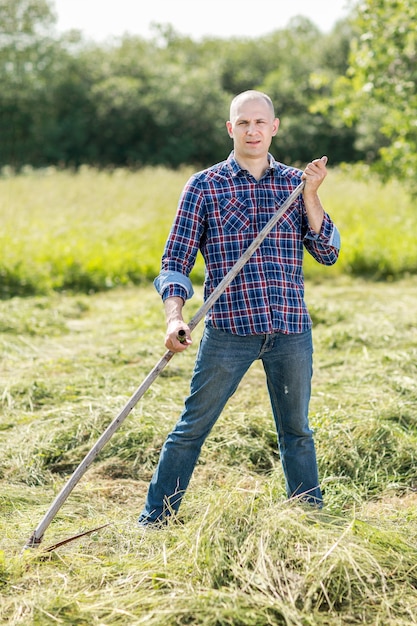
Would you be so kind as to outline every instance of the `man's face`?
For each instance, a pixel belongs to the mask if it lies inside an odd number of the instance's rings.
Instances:
[[[272,141],[272,137],[276,135],[279,125],[279,120],[273,117],[273,113],[267,103],[261,98],[244,100],[236,105],[231,112],[231,120],[226,123],[229,136],[233,139],[234,143],[235,157],[244,159],[259,158],[266,156]]]

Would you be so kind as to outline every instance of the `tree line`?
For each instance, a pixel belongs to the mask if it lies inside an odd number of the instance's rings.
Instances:
[[[175,168],[184,164],[205,165],[223,159],[232,146],[224,127],[230,101],[235,94],[252,87],[267,92],[275,102],[281,125],[272,150],[280,160],[301,164],[327,153],[332,163],[365,161],[385,170],[387,163],[399,175],[413,176],[417,170],[415,150],[417,143],[416,105],[417,11],[414,0],[365,0],[325,35],[308,18],[294,18],[286,27],[256,39],[206,37],[200,41],[178,34],[170,25],[156,25],[151,40],[129,35],[100,44],[85,40],[77,30],[57,36],[53,0],[0,0],[0,165],[18,169],[25,165],[75,167],[86,163],[100,167],[162,165]]]

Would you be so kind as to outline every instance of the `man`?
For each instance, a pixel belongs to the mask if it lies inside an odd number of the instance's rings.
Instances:
[[[164,523],[177,512],[199,456],[203,444],[228,400],[236,390],[243,376],[256,359],[262,360],[278,437],[278,442],[288,498],[295,497],[319,507],[322,505],[313,435],[308,422],[308,410],[311,390],[312,356],[311,319],[305,306],[302,263],[304,247],[320,264],[331,265],[337,261],[340,244],[339,234],[329,215],[324,211],[318,196],[318,189],[326,175],[327,156],[314,160],[303,171],[278,163],[269,152],[272,139],[277,133],[279,125],[271,98],[261,92],[249,90],[233,98],[226,127],[234,148],[227,160],[192,176],[184,188],[162,259],[162,269],[154,283],[164,302],[167,325],[165,345],[172,352],[182,352],[192,343],[189,329],[182,315],[183,305],[193,292],[189,276],[199,249],[205,261],[206,271],[204,294],[207,298],[292,191],[304,180],[305,184],[303,191],[208,313],[191,383],[191,389],[179,420],[167,438],[161,451],[158,465],[149,486],[145,506],[139,518],[139,524],[144,526]]]

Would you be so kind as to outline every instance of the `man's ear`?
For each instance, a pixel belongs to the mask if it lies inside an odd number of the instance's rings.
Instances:
[[[273,129],[272,136],[275,136],[277,133],[279,128],[280,120],[277,118],[275,118],[273,125]]]
[[[226,122],[226,127],[229,135],[232,139],[233,138],[233,134],[232,123],[229,121]]]

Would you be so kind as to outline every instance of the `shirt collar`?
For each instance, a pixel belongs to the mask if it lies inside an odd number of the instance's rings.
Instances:
[[[246,170],[242,169],[238,163],[234,156],[234,151],[231,151],[227,160],[227,165],[231,171],[233,176],[238,176],[246,173]],[[268,171],[274,170],[278,168],[278,165],[271,153],[268,153],[268,157],[269,165]]]

